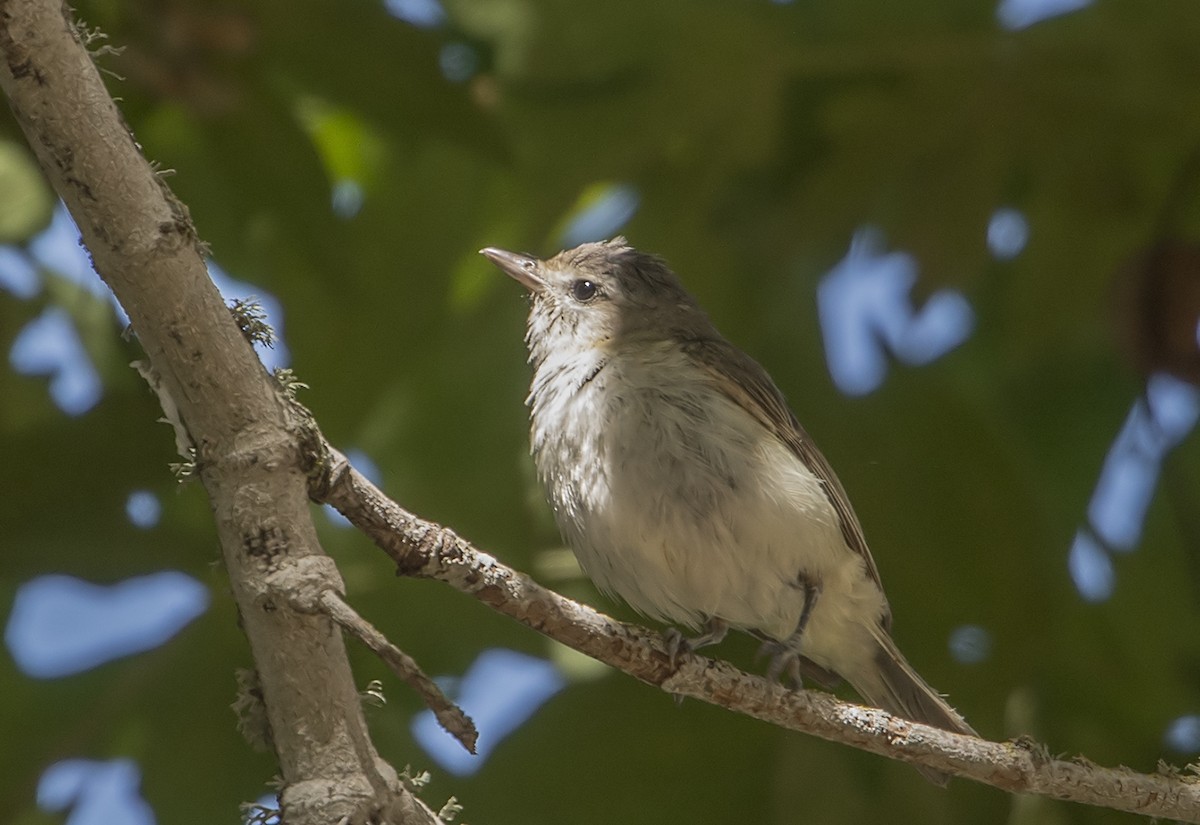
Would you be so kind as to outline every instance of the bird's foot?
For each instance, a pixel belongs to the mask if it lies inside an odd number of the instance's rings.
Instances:
[[[690,653],[702,647],[718,643],[723,640],[728,631],[728,625],[720,619],[711,618],[706,622],[704,634],[691,638],[685,637],[677,628],[669,628],[664,635],[665,641],[670,662],[672,667],[677,667],[679,658],[683,654]]]
[[[759,647],[758,658],[769,654],[770,660],[766,675],[767,679],[772,682],[780,681],[780,677],[786,674],[787,678],[784,683],[790,682],[796,689],[803,689],[803,679],[801,673],[801,654],[792,647],[787,644],[775,641],[766,641]]]

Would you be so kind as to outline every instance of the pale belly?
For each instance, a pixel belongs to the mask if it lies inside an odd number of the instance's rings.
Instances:
[[[644,387],[612,397],[611,384],[589,387],[535,411],[535,456],[562,531],[589,577],[604,591],[618,595],[639,612],[664,621],[694,627],[711,618],[779,640],[789,639],[796,629],[805,600],[804,580],[820,586],[821,593],[804,635],[800,651],[819,664],[837,669],[855,649],[870,649],[868,623],[878,622],[885,608],[884,597],[860,558],[846,546],[836,515],[819,480],[784,445],[738,405],[678,373],[670,386]]]

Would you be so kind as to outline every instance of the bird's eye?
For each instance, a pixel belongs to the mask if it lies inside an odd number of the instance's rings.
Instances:
[[[580,302],[587,302],[593,299],[598,293],[598,287],[593,281],[585,279],[574,280],[571,286],[571,292],[573,297]]]

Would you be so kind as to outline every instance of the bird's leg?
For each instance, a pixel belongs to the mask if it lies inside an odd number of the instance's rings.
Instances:
[[[760,649],[760,653],[770,652],[771,660],[766,677],[771,681],[775,681],[785,672],[798,690],[802,688],[800,643],[821,591],[821,586],[808,578],[805,574],[801,573],[797,578],[795,586],[804,592],[804,602],[796,628],[785,642],[768,642]]]
[[[721,642],[727,634],[729,628],[725,622],[715,617],[710,617],[706,622],[704,632],[699,636],[692,638],[686,638],[677,628],[669,628],[664,635],[669,656],[672,667],[677,666],[679,655],[694,651],[702,647]]]
[[[815,583],[802,573],[797,578],[797,586],[804,592],[804,604],[796,628],[788,641],[792,646],[797,647],[809,621],[814,607],[821,593],[821,587],[819,583]]]

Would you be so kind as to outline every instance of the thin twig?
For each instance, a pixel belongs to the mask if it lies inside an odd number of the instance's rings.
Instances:
[[[468,752],[475,754],[478,734],[472,720],[442,692],[433,680],[424,673],[414,659],[403,652],[372,625],[360,616],[333,591],[325,590],[320,597],[320,605],[323,611],[340,626],[361,641],[385,662],[394,674],[414,689],[433,713],[442,727],[459,741]]]
[[[1146,775],[1124,768],[1102,768],[1081,757],[1072,760],[1052,759],[1045,747],[1026,739],[1000,743],[957,734],[891,716],[882,710],[855,705],[820,691],[793,691],[720,662],[693,654],[681,655],[674,667],[662,635],[618,621],[547,589],[475,548],[451,530],[408,513],[352,468],[344,456],[329,447],[327,461],[313,480],[312,497],[335,507],[396,561],[398,574],[440,580],[553,639],[672,694],[687,696],[777,725],[903,761],[920,764],[1012,792],[1035,794],[1173,820],[1200,824],[1200,776],[1168,770]]]

